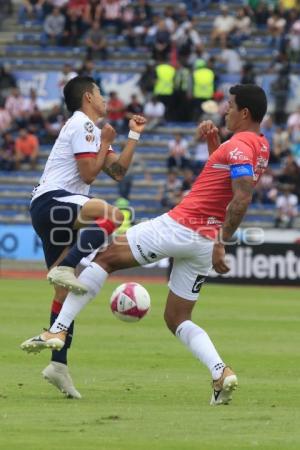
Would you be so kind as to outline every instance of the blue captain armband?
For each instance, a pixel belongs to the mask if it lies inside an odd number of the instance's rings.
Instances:
[[[233,179],[238,178],[244,176],[250,176],[252,177],[254,173],[253,170],[253,166],[250,164],[236,164],[230,166],[230,170],[231,178]]]

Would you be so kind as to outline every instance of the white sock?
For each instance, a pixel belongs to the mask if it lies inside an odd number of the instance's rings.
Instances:
[[[78,278],[85,286],[88,286],[88,293],[79,296],[72,293],[68,294],[64,302],[61,310],[57,318],[49,330],[55,333],[63,330],[67,330],[75,318],[84,307],[97,295],[108,276],[107,272],[97,264],[92,262],[84,271],[82,271]]]
[[[186,320],[179,325],[176,330],[176,335],[189,349],[194,355],[198,359],[207,366],[210,371],[212,375],[213,380],[217,380],[221,375],[225,366],[225,365],[220,357],[211,340],[205,331],[190,320]]]

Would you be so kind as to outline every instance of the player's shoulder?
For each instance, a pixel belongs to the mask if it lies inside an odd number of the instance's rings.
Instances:
[[[228,141],[229,143],[238,142],[249,142],[250,139],[251,141],[252,135],[254,133],[246,132],[240,132],[233,134],[229,140]]]
[[[257,142],[259,141],[260,137],[254,133],[248,132],[240,132],[235,134],[229,139],[225,142],[224,143],[225,149],[229,152],[230,152],[234,149],[247,151],[252,150],[254,149]]]
[[[252,131],[243,131],[237,133],[232,136],[232,139],[235,140],[245,143],[248,143],[249,145],[254,143],[260,142],[266,139],[263,134],[258,134]]]
[[[212,157],[218,158],[222,158],[234,150],[239,149],[239,145],[240,143],[239,139],[237,139],[236,135],[233,135],[225,141],[224,141],[220,144],[218,148],[212,155]]]
[[[81,131],[84,133],[94,133],[97,127],[95,125],[89,118],[87,115],[80,111],[76,111],[71,117],[68,122],[68,127],[70,131],[72,130]]]
[[[214,163],[231,164],[239,164],[244,163],[251,160],[254,154],[254,146],[248,141],[246,136],[242,136],[242,133],[235,134],[226,141],[222,143],[217,151],[213,153],[212,158]]]
[[[270,146],[268,141],[264,135],[263,134],[259,134],[252,132],[241,132],[236,135],[237,139],[235,142],[237,143],[237,146],[245,151],[257,153],[262,152],[260,153],[266,154],[270,152]]]

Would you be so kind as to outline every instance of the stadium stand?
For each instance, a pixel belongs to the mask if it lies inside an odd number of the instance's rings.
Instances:
[[[50,72],[61,71],[66,63],[78,72],[85,59],[85,48],[82,40],[77,47],[55,46],[40,46],[43,29],[43,24],[30,21],[18,22],[19,3],[15,2],[13,11],[7,10],[0,29],[0,65],[9,66],[9,71],[13,74],[17,74],[17,82],[22,79],[21,90],[26,90],[26,79],[19,74],[33,72],[42,76]],[[167,171],[168,141],[179,131],[188,141],[192,150],[194,144],[195,122],[169,122],[146,132],[142,140],[138,151],[144,163],[133,168],[134,181],[130,197],[130,201],[136,212],[136,220],[157,216],[162,210],[159,198],[159,191],[165,180]],[[37,184],[54,138],[44,133],[38,133],[41,145],[36,170],[30,170],[26,164],[19,170],[0,170],[0,223],[29,223],[28,206],[32,187]],[[125,38],[117,34],[111,25],[104,28],[108,47],[108,59],[94,59],[93,73],[102,78],[106,74],[131,74],[138,75],[137,80],[153,56],[148,48],[143,45],[137,45],[132,49]],[[253,24],[253,32],[235,48],[241,58],[245,69],[245,65],[253,71],[255,78],[265,86],[267,82],[264,78],[265,74],[275,77],[280,63],[278,56],[282,50],[271,48],[267,26],[261,26],[250,6],[248,10]],[[217,77],[217,92],[240,80],[240,74],[227,74],[225,68],[225,63],[218,58],[221,52],[220,43],[212,45],[210,36],[214,21],[220,13],[220,5],[218,1],[209,1],[206,9],[197,8],[197,2],[187,1],[187,11],[193,15],[193,22],[201,40],[202,52],[201,57],[213,60],[213,70]],[[269,186],[271,194],[265,203],[259,198],[251,207],[244,221],[244,226],[261,226],[267,228],[274,227],[276,209],[275,205],[278,188],[278,178],[284,170],[285,164],[284,154],[272,162],[272,175],[275,181]],[[112,203],[118,196],[118,186],[105,175],[101,175],[94,184],[92,193],[101,197]],[[299,85],[300,64],[299,59],[290,57],[288,61],[290,71],[289,76],[295,85]],[[163,16],[169,3],[165,1],[154,0],[150,2],[155,15]],[[236,11],[244,2],[233,0],[227,2],[230,11]],[[125,135],[121,131],[116,142],[117,149],[125,139]],[[286,113],[292,113],[296,107],[294,103],[287,107]],[[296,218],[293,227],[300,227],[300,219]],[[272,103],[273,112],[276,107],[276,94]],[[287,17],[290,11],[284,11],[280,13]],[[268,88],[272,94],[272,85],[269,81]],[[170,59],[174,56],[171,48]],[[15,128],[12,135],[18,134]],[[284,96],[288,97],[288,92],[284,92]],[[135,7],[138,2],[131,2]],[[288,29],[284,36],[288,36]],[[59,97],[56,102],[61,102]],[[145,178],[145,166],[147,174]]]

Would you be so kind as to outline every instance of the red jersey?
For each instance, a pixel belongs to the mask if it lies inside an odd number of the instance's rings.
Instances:
[[[255,184],[267,167],[269,156],[269,146],[268,142],[264,136],[251,132],[238,132],[230,139],[219,146],[212,154],[209,158],[203,170],[194,183],[190,193],[173,209],[168,214],[175,220],[185,226],[192,229],[209,238],[215,238],[217,231],[224,222],[227,207],[233,196],[231,179],[245,175],[252,175]]]

